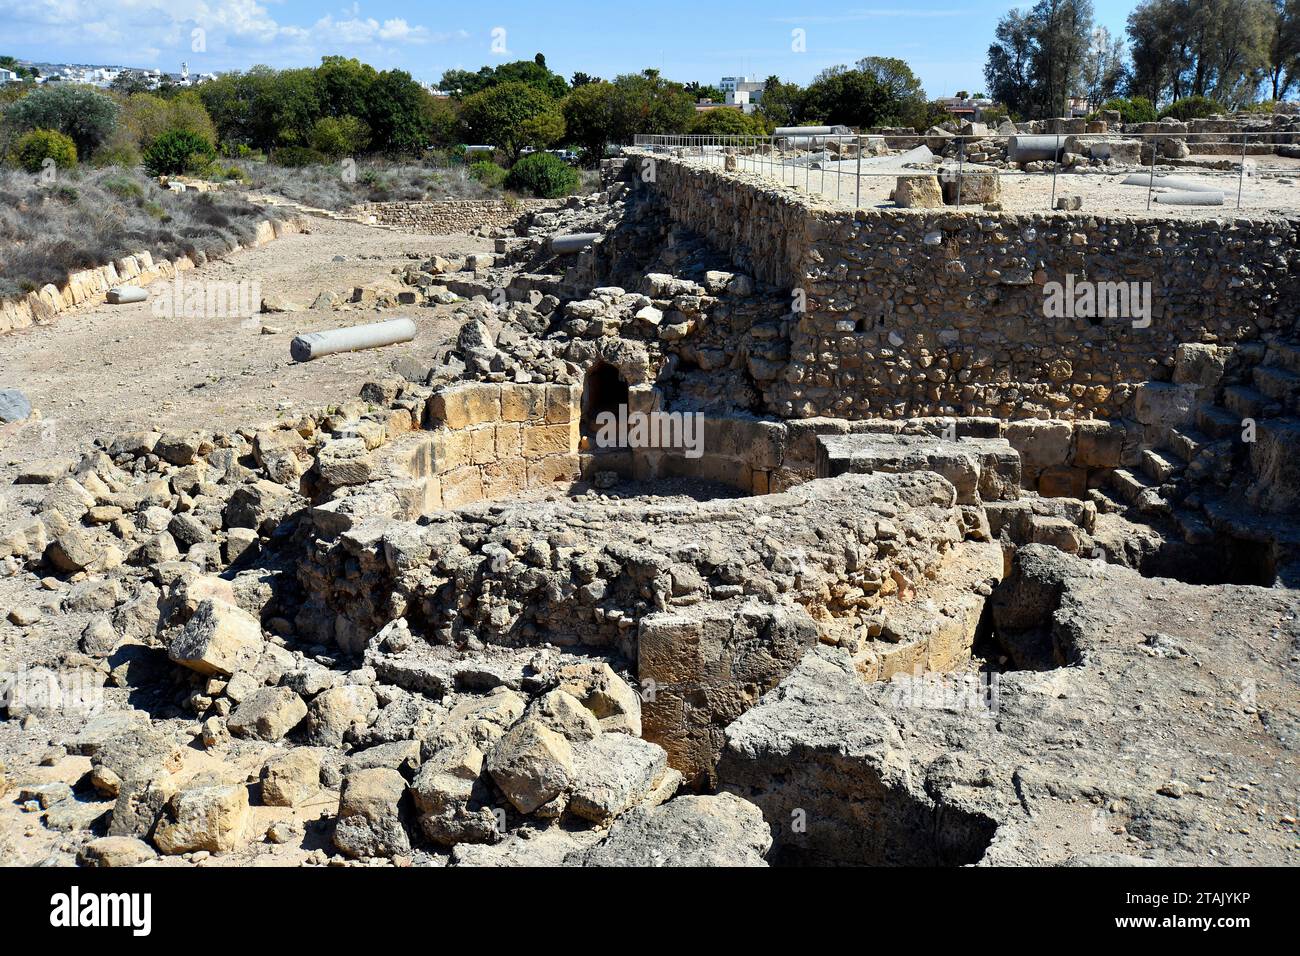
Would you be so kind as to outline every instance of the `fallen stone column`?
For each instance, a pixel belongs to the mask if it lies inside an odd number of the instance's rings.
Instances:
[[[413,340],[416,335],[416,326],[413,320],[405,318],[345,328],[304,334],[295,337],[290,344],[291,355],[295,361],[305,362],[327,355],[397,344]]]

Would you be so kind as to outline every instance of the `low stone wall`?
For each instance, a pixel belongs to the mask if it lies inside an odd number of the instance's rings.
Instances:
[[[442,200],[423,202],[387,202],[363,203],[353,207],[351,211],[364,218],[372,218],[377,223],[424,234],[445,234],[463,232],[483,227],[510,226],[523,216],[533,212],[557,208],[563,204],[563,200],[530,199],[496,200]]]
[[[150,252],[142,251],[96,268],[70,273],[62,287],[50,284],[17,299],[0,299],[0,334],[29,327],[35,323],[52,321],[57,315],[79,306],[104,304],[108,290],[116,286],[146,286],[159,279],[170,280],[178,273],[194,269],[198,264],[188,254],[173,260],[154,260]],[[257,225],[254,238],[247,244],[235,248],[256,248],[282,236],[299,232],[304,227],[301,219],[286,220],[264,220]]]
[[[383,443],[365,469],[365,479],[388,479],[337,494],[312,509],[313,524],[321,535],[340,534],[366,518],[379,516],[409,520],[437,511],[455,509],[481,500],[503,498],[524,490],[578,479],[579,390],[572,386],[476,383],[463,383],[436,390],[423,405],[423,428]]]
[[[701,234],[753,276],[791,291],[777,349],[766,341],[762,361],[750,350],[749,368],[769,411],[781,417],[900,418],[934,415],[1061,418],[1130,416],[1135,389],[1144,382],[1169,380],[1177,346],[1188,341],[1228,344],[1296,335],[1300,294],[1300,217],[1188,219],[1067,213],[1024,214],[844,208],[754,174],[728,172],[656,153],[654,183],[631,177],[637,188],[654,189],[671,219]],[[1134,284],[1139,294],[1149,290],[1150,316],[1088,316],[1071,304],[1064,316],[1047,315],[1048,283],[1068,280]],[[634,172],[645,157],[631,156]]]
[[[929,436],[940,439],[948,430],[958,439],[1005,440],[1021,461],[1019,486],[1047,497],[1086,498],[1087,488],[1096,487],[1117,467],[1137,465],[1148,440],[1142,423],[1100,420],[1028,419],[1005,422],[985,417],[931,418],[902,421],[881,419],[861,420],[821,417],[783,421],[704,415],[702,421],[702,455],[689,458],[681,448],[584,451],[580,457],[582,477],[592,479],[599,471],[610,471],[645,481],[667,477],[688,477],[714,481],[754,495],[781,492],[818,477],[818,437],[863,434]],[[1159,403],[1164,386],[1148,385],[1153,396],[1143,407]],[[633,388],[629,408],[645,407],[645,400],[638,402]]]

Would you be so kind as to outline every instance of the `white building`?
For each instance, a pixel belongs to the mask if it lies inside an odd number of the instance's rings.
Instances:
[[[0,68],[0,83],[4,83],[21,82],[21,77],[19,77],[17,73],[11,70]]]
[[[748,76],[723,76],[717,86],[725,95],[725,101],[727,105],[737,107],[746,113],[752,113],[760,102],[766,82],[756,80]]]

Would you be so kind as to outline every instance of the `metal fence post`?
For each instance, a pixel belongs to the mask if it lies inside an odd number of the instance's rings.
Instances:
[[[857,146],[856,151],[856,168],[855,179],[856,183],[855,196],[855,209],[860,208],[861,174],[861,162],[863,145],[861,133],[855,137]]]
[[[1154,138],[1151,139],[1151,162],[1149,174],[1147,205],[1147,211],[1150,211],[1152,202],[1152,195],[1154,183],[1157,140]]]
[[[961,204],[964,171],[964,138],[959,138],[959,172],[958,177],[957,200],[956,204],[959,208]]]
[[[1242,193],[1244,182],[1244,173],[1246,157],[1246,135],[1243,130],[1242,139],[1242,145],[1241,160],[1239,168],[1239,185],[1237,201],[1237,207],[1239,211],[1242,206]]]

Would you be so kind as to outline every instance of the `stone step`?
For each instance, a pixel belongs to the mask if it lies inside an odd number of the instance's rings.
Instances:
[[[1173,511],[1172,517],[1179,528],[1185,542],[1189,544],[1210,544],[1216,539],[1212,527],[1199,510],[1180,508]]]
[[[1224,388],[1224,407],[1241,418],[1253,418],[1257,420],[1269,416],[1270,412],[1276,408],[1276,403],[1256,389],[1243,385],[1235,385]]]
[[[1300,344],[1282,343],[1275,343],[1268,346],[1265,361],[1269,366],[1279,366],[1293,373],[1300,374]]]
[[[1183,473],[1186,467],[1186,461],[1171,451],[1160,449],[1147,449],[1142,452],[1141,461],[1143,472],[1157,484],[1162,484]]]
[[[1281,367],[1261,365],[1253,370],[1253,378],[1255,386],[1261,393],[1283,404],[1294,411],[1300,398],[1300,375]]]
[[[1210,443],[1211,439],[1202,432],[1189,428],[1170,429],[1168,440],[1170,449],[1186,462],[1191,462],[1203,446]]]
[[[1213,440],[1234,437],[1240,437],[1242,426],[1241,417],[1218,405],[1203,404],[1198,409],[1196,415],[1196,422],[1199,429]]]
[[[1120,468],[1111,472],[1109,482],[1122,499],[1143,513],[1167,513],[1170,507],[1160,494],[1157,486],[1142,473]]]
[[[1127,505],[1113,496],[1103,488],[1093,488],[1088,490],[1088,500],[1094,504],[1099,513],[1110,514],[1120,513],[1126,510]]]

